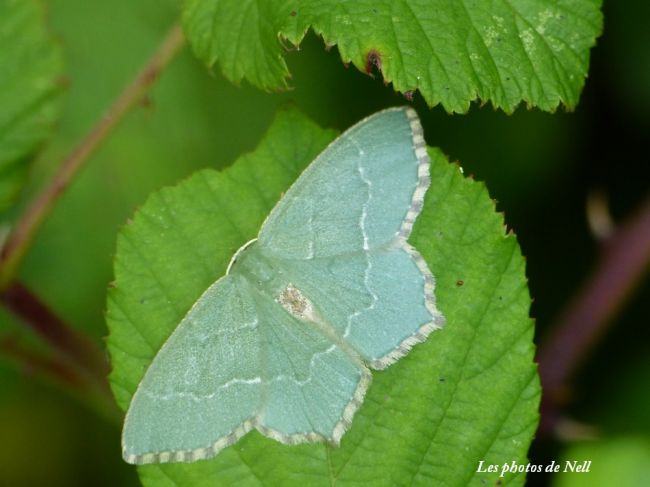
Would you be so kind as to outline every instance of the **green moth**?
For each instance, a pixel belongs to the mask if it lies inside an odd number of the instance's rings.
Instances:
[[[435,305],[434,278],[420,254],[407,241],[429,185],[429,160],[418,115],[410,107],[384,110],[366,118],[340,136],[309,165],[268,215],[257,238],[241,247],[234,255],[225,274],[203,293],[159,351],[134,394],[125,421],[123,433],[123,457],[129,463],[189,462],[212,457],[254,428],[268,437],[287,444],[322,441],[338,445],[364,398],[371,381],[370,369],[383,369],[401,358],[445,321]]]

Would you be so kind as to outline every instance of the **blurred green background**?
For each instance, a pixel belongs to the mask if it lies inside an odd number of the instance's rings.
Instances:
[[[510,117],[487,106],[473,106],[469,114],[449,116],[439,107],[429,110],[416,95],[414,103],[423,120],[428,144],[439,147],[477,179],[485,181],[510,227],[517,233],[527,264],[538,334],[540,338],[583,283],[594,265],[599,243],[590,234],[585,215],[586,197],[594,189],[607,193],[615,221],[621,221],[648,196],[650,173],[650,31],[646,27],[650,5],[643,0],[605,3],[605,32],[592,54],[592,65],[580,105],[574,113],[547,114],[521,107]],[[20,277],[67,322],[101,342],[107,332],[103,317],[106,287],[112,278],[111,262],[118,229],[153,190],[175,183],[200,168],[228,166],[239,155],[254,148],[270,122],[277,106],[291,101],[322,126],[343,129],[377,109],[407,102],[388,86],[341,63],[335,48],[326,52],[319,38],[310,35],[300,49],[287,54],[294,90],[280,94],[266,94],[248,86],[234,87],[217,74],[210,77],[187,49],[169,66],[143,105],[134,110],[94,157],[57,205],[22,267]],[[621,479],[634,486],[650,465],[650,312],[650,287],[646,281],[633,295],[575,381],[570,412],[576,420],[595,426],[598,440],[573,444],[538,440],[532,445],[531,462],[543,464],[555,458],[593,458],[598,477],[529,475],[529,485],[612,485],[607,479]],[[119,422],[109,420],[54,384],[0,356],[0,486],[140,485],[134,468],[121,461]],[[139,69],[178,16],[175,0],[48,0],[48,24],[64,48],[69,82],[62,115],[53,139],[37,158],[23,202],[33,193]],[[22,327],[0,308],[0,333],[25,333]]]

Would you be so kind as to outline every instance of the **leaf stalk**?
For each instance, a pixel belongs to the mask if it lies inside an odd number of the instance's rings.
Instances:
[[[133,80],[122,92],[90,131],[61,163],[53,176],[37,194],[21,216],[0,252],[0,292],[10,286],[19,266],[32,243],[40,227],[54,207],[55,203],[64,192],[87,160],[133,107],[140,103],[163,69],[174,57],[184,44],[184,36],[180,25],[175,24],[169,31],[155,52]]]
[[[552,328],[539,350],[538,360],[543,389],[541,434],[552,434],[560,419],[560,408],[567,402],[570,383],[576,372],[605,333],[617,313],[650,269],[650,196],[628,221],[611,235],[604,243],[601,256],[592,275]]]

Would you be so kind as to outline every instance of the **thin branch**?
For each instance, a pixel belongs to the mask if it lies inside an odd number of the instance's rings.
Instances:
[[[107,383],[108,364],[103,352],[93,340],[70,327],[58,317],[27,288],[14,280],[16,270],[36,235],[40,226],[54,206],[58,197],[62,194],[90,156],[133,107],[140,103],[161,72],[185,43],[180,26],[175,25],[168,33],[156,51],[130,84],[126,87],[107,111],[75,149],[62,161],[53,177],[36,196],[17,223],[0,252],[0,302],[48,345],[51,353],[45,357],[27,349],[10,337],[0,338],[0,352],[18,362],[28,370],[36,371],[67,385],[71,391],[77,391],[97,409],[111,418],[119,417]]]
[[[648,198],[633,217],[613,234],[606,242],[601,256],[594,273],[572,303],[554,326],[539,350],[538,359],[543,389],[541,434],[551,434],[559,419],[559,407],[567,401],[570,382],[574,374],[605,332],[612,319],[650,268],[650,198]]]
[[[16,362],[28,373],[39,373],[52,378],[72,389],[76,389],[82,387],[83,381],[75,370],[70,368],[66,363],[54,358],[45,357],[23,346],[15,336],[5,335],[0,338],[0,353],[4,356]]]
[[[65,357],[79,369],[92,376],[92,380],[98,384],[104,385],[109,369],[105,356],[99,347],[88,337],[80,333],[65,323],[44,304],[39,298],[23,285],[14,281],[5,291],[0,294],[0,303],[21,320],[26,326],[43,340],[51,349],[56,351]]]
[[[0,337],[0,354],[13,360],[28,372],[34,372],[57,382],[90,406],[101,415],[113,421],[120,419],[120,414],[112,395],[108,382],[109,365],[105,354],[93,340],[72,328],[51,311],[39,298],[23,285],[15,282],[0,294],[0,304],[13,314],[48,346],[47,352],[41,353],[25,347],[13,337]]]
[[[65,390],[84,402],[101,416],[108,420],[117,424],[121,423],[123,416],[112,397],[105,378],[100,385],[95,381],[89,380],[89,375],[61,354],[56,352],[43,354],[23,345],[18,338],[10,335],[0,336],[0,355],[14,362],[22,372],[28,375],[37,375],[43,378],[51,380],[63,386]]]
[[[15,226],[0,254],[0,289],[9,285],[21,261],[32,242],[40,226],[53,207],[57,199],[66,189],[83,164],[131,109],[141,101],[160,73],[184,44],[184,38],[180,26],[175,25],[166,36],[156,51],[136,77],[125,89],[95,126],[61,164],[52,178],[36,196]]]

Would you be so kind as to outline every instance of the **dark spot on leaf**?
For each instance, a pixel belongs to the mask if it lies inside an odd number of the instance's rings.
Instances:
[[[150,67],[146,69],[142,75],[142,80],[145,85],[152,83],[155,81],[160,73],[160,71],[157,66],[150,66]]]
[[[499,486],[502,485],[502,481],[503,480],[499,479],[495,482],[495,485]]]
[[[150,108],[153,106],[153,102],[151,97],[148,95],[146,95],[141,99],[140,104],[143,108]]]
[[[71,82],[70,78],[67,76],[59,76],[56,80],[55,82],[59,88],[67,88],[70,86]]]
[[[376,49],[371,49],[366,56],[366,62],[365,69],[366,73],[372,76],[375,69],[379,72],[381,72],[382,63],[381,59],[381,55]]]
[[[295,11],[291,11],[290,14],[290,16],[295,17],[297,14],[297,12]]]
[[[139,300],[140,304],[144,304],[146,301],[146,299],[142,298]]]
[[[440,377],[439,380],[439,382],[445,382],[446,379],[442,377]]]
[[[458,280],[456,283],[457,287],[462,287],[464,285],[464,281],[462,280]]]

